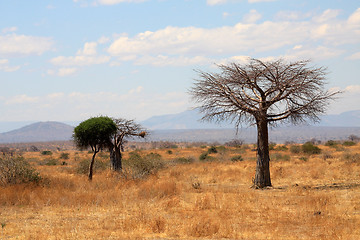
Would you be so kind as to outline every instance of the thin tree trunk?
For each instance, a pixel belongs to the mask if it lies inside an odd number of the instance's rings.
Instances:
[[[90,162],[89,173],[88,180],[91,181],[92,181],[93,172],[93,168],[95,159],[95,157],[98,151],[95,150],[93,154],[91,164]]]
[[[110,157],[112,169],[115,171],[122,171],[122,159],[121,148],[115,144],[111,149],[110,147]]]
[[[254,182],[254,187],[259,188],[263,188],[269,186],[271,186],[270,171],[269,164],[270,159],[269,154],[268,128],[268,124],[265,118],[260,120],[257,120],[257,129],[258,133],[257,140],[257,159],[256,172]]]

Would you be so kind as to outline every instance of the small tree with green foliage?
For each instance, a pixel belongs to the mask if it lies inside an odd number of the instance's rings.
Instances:
[[[111,146],[111,140],[117,129],[116,125],[112,119],[108,117],[104,116],[94,117],[84,121],[79,124],[74,130],[73,138],[76,145],[79,149],[85,149],[91,147],[93,154],[89,169],[89,180],[92,181],[93,169],[96,154],[103,148],[107,148]]]

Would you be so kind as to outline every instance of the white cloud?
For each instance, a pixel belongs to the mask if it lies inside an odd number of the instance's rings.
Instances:
[[[207,0],[207,4],[211,6],[225,3],[228,1],[226,0]]]
[[[357,52],[353,54],[346,59],[353,60],[359,60],[360,58],[360,52]]]
[[[266,2],[273,2],[278,0],[248,0],[249,3],[253,3]]]
[[[13,26],[14,27],[10,27],[2,29],[2,32],[5,33],[14,32],[18,30],[17,27]]]
[[[108,49],[108,53],[113,56],[117,56],[119,61],[133,61],[139,64],[151,63],[153,65],[186,65],[186,62],[199,61],[199,58],[203,62],[229,55],[247,54],[251,55],[276,50],[282,50],[288,54],[309,57],[316,55],[316,59],[324,59],[334,57],[342,53],[338,46],[345,44],[359,44],[360,32],[356,24],[360,11],[358,10],[350,16],[348,20],[337,19],[338,10],[327,10],[307,20],[297,21],[269,21],[254,23],[262,17],[256,10],[252,10],[244,21],[232,26],[226,26],[212,29],[193,27],[174,27],[170,26],[156,31],[146,31],[133,36],[122,34],[113,41]],[[302,46],[302,48],[290,50],[295,46]]]
[[[60,68],[58,71],[58,75],[61,76],[67,76],[72,75],[78,70],[75,68]]]
[[[135,61],[135,64],[139,65],[143,65],[164,66],[183,66],[201,64],[208,64],[212,62],[210,59],[201,56],[189,57],[180,56],[178,57],[172,57],[161,55],[159,55],[155,57],[147,55],[139,58]]]
[[[7,59],[0,59],[0,71],[11,72],[12,72],[16,71],[20,69],[20,66],[9,66],[9,60]]]
[[[12,34],[7,35],[0,35],[0,55],[40,55],[47,51],[51,50],[54,44],[51,38],[31,36]]]
[[[96,55],[97,51],[96,49],[97,47],[97,43],[95,42],[86,42],[84,45],[83,49],[79,50],[77,53],[77,55],[85,55],[87,56]]]
[[[261,19],[262,15],[259,13],[254,9],[251,9],[249,13],[244,16],[243,21],[243,22],[248,23],[254,23],[259,20]]]
[[[19,95],[12,97],[5,101],[5,105],[24,104],[27,103],[34,103],[38,101],[40,99],[37,97],[32,97],[28,96],[25,94],[21,95]]]
[[[71,57],[59,56],[54,58],[50,60],[51,63],[58,66],[86,66],[90,65],[107,63],[110,59],[110,57],[108,56],[85,56],[81,55],[83,56],[69,56]]]
[[[360,110],[359,104],[360,100],[360,85],[351,85],[349,86],[348,86],[343,89],[343,93],[341,95],[340,94],[338,99],[330,104],[328,113],[331,114],[337,114],[348,111],[355,110]],[[341,88],[337,88],[337,90],[341,89]]]

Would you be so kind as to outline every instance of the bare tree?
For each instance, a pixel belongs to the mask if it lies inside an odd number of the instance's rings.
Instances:
[[[113,138],[113,141],[111,146],[109,150],[110,150],[110,157],[112,169],[115,171],[121,171],[122,169],[122,156],[121,152],[124,151],[124,144],[126,140],[127,139],[135,137],[140,137],[144,138],[148,134],[145,130],[141,125],[134,122],[134,120],[129,120],[121,118],[117,119],[113,119],[117,127],[117,130]]]
[[[309,66],[310,60],[287,62],[282,59],[271,61],[263,61],[251,58],[248,63],[242,64],[233,63],[226,65],[218,65],[221,73],[213,73],[198,71],[199,78],[189,92],[195,101],[201,105],[197,106],[204,115],[202,120],[215,121],[229,120],[236,123],[237,129],[241,123],[255,124],[257,128],[257,161],[254,186],[260,188],[271,186],[269,163],[270,159],[269,154],[268,126],[286,122],[297,124],[307,120],[318,121],[320,115],[324,113],[328,104],[339,92],[330,92],[324,89],[326,72],[326,68]]]

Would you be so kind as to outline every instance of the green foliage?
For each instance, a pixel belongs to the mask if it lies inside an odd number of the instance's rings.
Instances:
[[[275,150],[278,151],[287,151],[288,149],[288,147],[284,145],[279,146],[275,147]]]
[[[352,146],[356,145],[356,143],[352,141],[345,141],[343,144],[343,146]]]
[[[77,167],[76,168],[76,172],[80,174],[88,174],[89,170],[90,162],[91,164],[91,159],[86,159],[79,162]],[[109,163],[104,161],[95,161],[94,164],[94,172],[101,172],[105,170],[109,165]]]
[[[318,147],[314,145],[311,142],[307,142],[305,143],[301,146],[302,152],[306,153],[307,154],[319,154],[321,153],[321,149]]]
[[[330,140],[326,142],[325,145],[325,146],[334,147],[338,145],[338,142],[333,140]]]
[[[210,156],[208,152],[204,152],[206,153],[202,153],[199,157],[199,160],[202,161],[214,161],[215,159],[214,157]]]
[[[173,151],[172,150],[168,150],[167,152],[169,155],[173,154]]]
[[[269,146],[269,150],[274,150],[276,145],[276,143],[270,143]]]
[[[90,146],[93,149],[91,150],[100,149],[104,147],[108,147],[111,143],[111,138],[116,131],[117,131],[117,127],[113,120],[108,117],[103,116],[99,117],[94,117],[84,121],[79,124],[74,130],[73,138],[75,143],[77,147],[81,149],[85,149]]]
[[[57,159],[51,158],[46,160],[45,160],[44,164],[48,166],[54,166],[59,164],[59,161]]]
[[[300,153],[301,151],[301,147],[298,145],[291,145],[290,148],[290,152],[296,154]]]
[[[207,152],[210,154],[213,153],[217,153],[218,152],[215,146],[211,146],[208,150]]]
[[[69,159],[69,153],[61,153],[60,158],[60,159],[64,159],[65,160]]]
[[[148,154],[143,157],[136,151],[129,153],[129,157],[128,159],[124,159],[124,166],[129,169],[133,178],[140,178],[145,177],[156,172],[160,169],[164,167],[165,165],[162,159],[161,155],[160,155],[156,153],[152,153]]]
[[[37,171],[33,168],[30,165],[23,157],[19,156],[4,155],[0,157],[0,185],[14,184],[25,183],[39,183],[42,179]]]
[[[43,155],[50,155],[48,156],[52,155],[52,152],[47,150],[43,151],[40,153]]]
[[[236,155],[238,156],[233,156],[231,159],[232,163],[233,162],[243,161],[244,160],[242,156],[240,155]]]
[[[181,157],[174,159],[173,162],[179,164],[189,164],[195,162],[195,159],[192,157]]]

